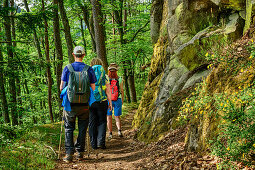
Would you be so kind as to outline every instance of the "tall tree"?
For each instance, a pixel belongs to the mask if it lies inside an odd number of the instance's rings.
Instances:
[[[79,5],[82,11],[83,15],[83,19],[89,31],[91,37],[92,45],[92,49],[95,54],[96,52],[96,46],[95,37],[94,26],[93,19],[93,15],[91,15],[91,20],[89,17],[89,12],[88,8],[86,4],[85,5],[81,5],[81,4]],[[90,22],[91,21],[93,22]]]
[[[6,98],[5,87],[5,83],[4,72],[3,65],[1,65],[0,68],[0,93],[2,104],[3,112],[4,122],[6,123],[10,123],[8,108],[7,100]],[[3,62],[2,45],[0,43],[0,62]],[[0,26],[0,32],[2,31]],[[2,39],[2,38],[0,39],[1,41]]]
[[[17,117],[17,106],[16,91],[14,67],[13,60],[14,60],[12,44],[11,25],[9,10],[5,10],[4,13],[5,13],[4,22],[5,33],[7,42],[7,49],[8,59],[9,75],[9,87],[11,96],[10,103],[11,113],[12,121],[12,125],[16,125],[18,124]],[[4,0],[4,1],[3,7],[7,9],[8,9],[10,3],[9,0]]]
[[[86,42],[84,29],[83,26],[83,20],[80,16],[79,19],[80,17],[80,22],[81,32],[83,43],[85,51],[86,55],[87,53],[87,46]]]
[[[58,7],[58,0],[53,0],[53,5],[54,3],[55,7],[53,11],[54,15],[53,20],[53,26],[54,36],[54,40],[56,55],[56,75],[57,81],[58,97],[58,101],[59,109],[60,111],[61,105],[61,101],[59,95],[60,97],[60,89],[61,75],[62,71],[63,59],[62,44],[60,34],[59,21],[58,10],[57,5]],[[59,116],[60,116],[60,112],[59,111]]]
[[[21,112],[23,109],[22,110],[22,105],[21,92],[20,77],[18,72],[17,71],[15,75],[16,87],[17,102],[18,106],[17,104],[18,121],[19,125],[21,123],[21,119],[22,115]],[[14,50],[17,44],[16,43],[16,33],[14,17],[16,11],[12,10],[11,13],[11,25],[12,37],[12,41],[14,41],[13,44]],[[15,7],[14,6],[14,0],[11,0],[10,2],[11,6],[14,10]],[[16,65],[14,65],[16,71],[18,68],[18,66]],[[15,57],[15,52],[13,53],[14,55]]]
[[[38,56],[41,61],[42,61],[43,56],[42,58],[42,56],[40,44],[36,31],[35,27],[33,25],[32,27],[34,39],[34,44],[37,50]],[[28,5],[27,0],[23,0],[25,7],[28,13],[29,12],[30,12]]]
[[[105,37],[104,24],[103,19],[103,15],[101,9],[101,5],[99,1],[100,0],[91,0],[92,5],[93,17],[94,22],[95,38],[96,45],[97,57],[101,59],[103,62],[103,66],[106,71],[108,67],[108,66],[106,54]]]
[[[68,52],[69,63],[73,63],[74,62],[74,58],[72,54],[73,50],[72,37],[71,37],[69,21],[68,20],[64,6],[64,4],[63,0],[58,0],[59,8],[60,13],[62,21],[64,28],[66,44],[67,44]]]
[[[44,17],[44,26],[45,30],[44,35],[45,33],[45,47],[46,63],[47,63],[46,68],[47,72],[48,86],[48,103],[49,113],[51,121],[52,122],[54,122],[52,107],[52,79],[50,67],[50,61],[49,48],[49,44],[48,29],[48,25],[46,17]],[[42,8],[45,13],[45,7],[44,0],[42,0]]]
[[[122,17],[123,5],[123,0],[120,0],[118,4],[120,5],[120,6],[116,8],[115,4],[116,5],[114,0],[112,0],[112,4],[113,8],[114,17],[113,17],[115,22],[116,22],[118,26],[117,28],[119,33],[121,46],[127,42],[124,39],[124,30]],[[128,67],[130,64],[128,60],[126,60],[122,63],[124,67],[123,69],[124,73],[123,76],[124,80],[124,84],[126,95],[127,101],[130,102],[130,95],[128,82]]]
[[[251,20],[252,16],[251,18],[252,14],[252,6],[253,6],[251,1],[253,0],[246,0],[246,11],[245,26],[243,32],[244,33],[250,28]]]

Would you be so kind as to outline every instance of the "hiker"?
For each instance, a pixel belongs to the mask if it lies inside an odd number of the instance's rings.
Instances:
[[[122,107],[124,99],[124,93],[123,86],[123,82],[121,77],[118,77],[117,72],[119,68],[117,64],[113,63],[111,63],[108,68],[108,73],[110,84],[111,95],[112,103],[112,107],[114,111],[114,113],[116,124],[118,131],[118,135],[119,137],[123,137],[121,130],[121,122],[120,117],[122,113]],[[109,131],[109,135],[108,138],[111,139],[112,137],[112,110],[108,109],[107,114],[107,126]]]
[[[66,111],[64,108],[63,115],[65,131],[65,149],[66,155],[62,160],[68,163],[72,161],[75,150],[77,151],[77,159],[80,160],[83,158],[85,147],[85,143],[86,131],[88,126],[89,120],[89,106],[88,102],[90,95],[90,87],[95,90],[96,77],[92,68],[84,63],[82,61],[85,56],[85,52],[84,48],[80,46],[76,46],[73,51],[73,55],[75,60],[75,62],[66,66],[63,70],[61,80],[60,90],[66,91],[69,100],[71,104],[71,111]],[[78,124],[79,134],[74,145],[73,138],[73,132],[75,129],[75,121],[77,116],[78,118]]]
[[[89,118],[89,131],[91,147],[94,149],[106,149],[105,142],[106,135],[107,117],[108,104],[107,100],[108,98],[109,104],[109,109],[112,110],[112,106],[110,88],[109,80],[105,73],[105,71],[102,65],[102,60],[99,59],[99,58],[95,58],[91,61],[91,65],[95,73],[97,80],[96,84],[95,82],[96,87],[94,91],[91,90],[91,93],[89,103],[90,108],[89,109],[90,113]]]

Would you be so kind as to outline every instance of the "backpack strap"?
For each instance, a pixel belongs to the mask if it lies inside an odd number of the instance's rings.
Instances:
[[[68,64],[67,67],[69,71],[70,72],[74,72],[73,66],[70,64]]]
[[[89,66],[85,64],[84,69],[83,67],[82,73],[84,71],[88,71],[89,67]]]

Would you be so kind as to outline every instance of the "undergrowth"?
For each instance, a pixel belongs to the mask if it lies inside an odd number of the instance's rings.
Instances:
[[[48,124],[31,128],[17,127],[13,126],[13,127],[6,125],[1,125],[1,142],[0,151],[1,155],[0,160],[0,169],[54,169],[55,165],[55,160],[57,159],[57,155],[56,150],[57,150],[59,141],[60,123],[54,124]]]
[[[221,160],[217,167],[220,169],[236,168],[238,164],[244,166],[255,167],[255,98],[254,100],[255,92],[255,73],[254,71],[255,45],[253,41],[249,41],[224,48],[222,53],[214,53],[211,51],[205,54],[205,56],[211,63],[209,67],[213,68],[212,73],[196,87],[194,92],[187,98],[183,101],[183,105],[180,109],[177,121],[180,125],[193,124],[201,127],[204,122],[208,118],[211,125],[208,126],[216,125],[216,130],[208,132],[214,135],[206,136],[211,139],[206,139],[209,144],[210,149],[214,155],[218,156]]]

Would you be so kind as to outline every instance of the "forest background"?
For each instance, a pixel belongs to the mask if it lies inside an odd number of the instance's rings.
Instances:
[[[112,1],[106,0],[99,2],[95,0],[90,1],[84,0],[75,1],[71,0],[65,1],[61,0],[45,1],[47,0],[36,1],[24,1],[5,0],[0,3],[0,16],[1,20],[0,25],[0,77],[1,95],[0,118],[1,126],[11,125],[30,126],[52,122],[58,122],[61,118],[61,104],[59,87],[62,70],[64,66],[74,61],[72,51],[75,46],[84,46],[86,51],[85,63],[89,65],[91,58],[98,57],[103,60],[105,69],[107,69],[108,63],[114,62],[120,65],[119,75],[123,76],[125,83],[125,98],[126,102],[137,102],[141,97],[143,89],[148,73],[148,66],[153,50],[151,43],[149,28],[151,1],[143,0],[139,1],[127,0]]]

